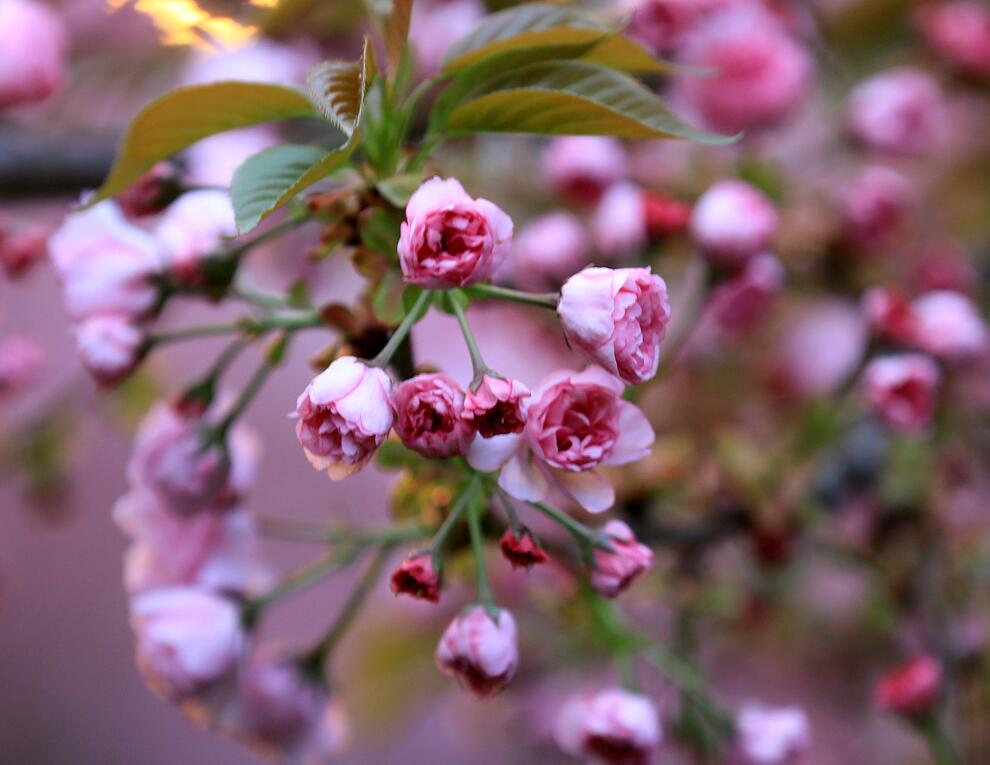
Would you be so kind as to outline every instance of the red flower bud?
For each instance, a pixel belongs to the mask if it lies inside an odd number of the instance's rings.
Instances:
[[[406,594],[418,599],[427,600],[434,603],[438,602],[441,582],[440,574],[434,568],[431,554],[422,553],[408,558],[394,571],[391,580],[391,588],[394,594]]]
[[[524,529],[518,538],[511,529],[507,529],[498,544],[503,555],[510,563],[514,569],[522,567],[528,569],[535,565],[549,562],[549,557],[534,539],[528,530]]]
[[[940,691],[942,679],[942,667],[932,656],[923,655],[896,668],[882,678],[876,689],[875,696],[878,705],[888,711],[909,716],[917,716],[924,715],[932,709]]]

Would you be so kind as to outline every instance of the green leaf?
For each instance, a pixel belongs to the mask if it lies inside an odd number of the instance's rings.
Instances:
[[[630,139],[686,138],[705,143],[716,144],[732,142],[733,138],[706,133],[692,128],[674,115],[659,97],[628,75],[593,64],[575,61],[551,61],[538,63],[493,75],[477,83],[461,96],[458,104],[444,106],[450,110],[442,119],[443,127],[454,132],[503,132],[553,135],[566,134],[607,135]]]
[[[397,326],[402,320],[405,314],[403,299],[404,284],[400,276],[395,271],[389,271],[382,280],[375,291],[372,302],[375,316],[384,324],[391,327]]]
[[[235,82],[221,82],[176,89],[152,102],[141,110],[129,125],[108,178],[93,199],[92,203],[111,197],[127,188],[158,161],[170,157],[203,138],[225,131],[277,120],[314,116],[313,106],[303,94],[291,88],[270,84]]]
[[[397,208],[404,209],[413,193],[422,185],[422,175],[417,173],[392,176],[379,182],[376,187],[379,192],[387,201]]]
[[[608,36],[610,32],[608,28],[602,26],[569,8],[556,5],[536,3],[522,5],[493,14],[482,20],[472,32],[451,46],[445,57],[444,68],[448,73],[461,70],[483,59],[510,51],[515,53],[546,48],[558,49],[563,56],[567,48],[587,49]]]
[[[608,37],[597,44],[581,57],[583,61],[634,74],[658,74],[675,71],[680,73],[684,71],[682,67],[656,58],[638,43],[622,35],[617,34]]]
[[[407,285],[402,294],[402,302],[405,313],[411,312],[415,307],[416,303],[423,291],[422,288],[415,285]],[[423,318],[429,310],[430,304],[428,302],[420,308],[415,318],[417,322]]]
[[[251,157],[238,167],[232,180],[231,193],[237,227],[240,234],[244,234],[251,230],[270,214],[284,205],[302,191],[341,167],[348,159],[354,147],[349,144],[329,152],[318,147],[289,144],[273,147]]]
[[[360,122],[367,88],[375,73],[375,66],[373,50],[369,39],[365,38],[364,49],[361,57],[356,61],[343,61],[329,60],[316,65],[307,74],[307,88],[313,102],[324,116],[343,131],[350,139]]]

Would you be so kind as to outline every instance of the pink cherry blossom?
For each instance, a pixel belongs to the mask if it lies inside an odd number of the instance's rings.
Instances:
[[[19,335],[8,335],[0,339],[0,397],[18,393],[29,387],[38,377],[45,362],[45,351],[38,342],[28,337]]]
[[[519,660],[516,623],[510,612],[501,608],[493,618],[482,606],[475,606],[468,611],[456,617],[445,630],[436,652],[437,665],[445,674],[456,677],[462,685],[481,698],[487,698],[500,692],[511,680],[515,673]]]
[[[595,136],[563,136],[553,138],[547,146],[542,159],[543,173],[554,190],[578,202],[594,204],[606,189],[626,179],[628,172],[628,159],[621,143],[611,138]]]
[[[930,422],[935,408],[938,388],[941,375],[938,367],[929,357],[919,354],[900,354],[873,359],[864,370],[864,382],[867,401],[876,414],[889,426],[898,430],[916,432],[924,430]]]
[[[311,381],[297,401],[297,437],[314,469],[326,470],[331,479],[339,480],[361,469],[387,437],[394,419],[391,397],[392,383],[386,372],[351,356],[344,356],[335,360],[330,366]]]
[[[65,26],[58,14],[43,3],[32,0],[3,0],[0,4],[0,109],[41,101],[50,97],[59,89],[64,77],[67,36]]]
[[[791,765],[810,746],[810,726],[805,712],[798,707],[771,707],[755,702],[748,702],[742,706],[736,718],[736,729],[740,757],[745,765]]]
[[[222,246],[224,239],[236,236],[237,232],[231,200],[226,192],[214,190],[201,190],[186,193],[170,205],[161,218],[155,231],[156,236],[162,245],[165,261],[175,278],[184,283],[195,284],[202,278],[203,260]]]
[[[933,149],[942,128],[943,114],[942,98],[938,86],[932,77],[922,71],[905,67],[885,71],[870,78],[856,87],[850,95],[848,103],[848,124],[852,135],[867,148],[875,151],[899,155],[916,155],[925,153]]]
[[[102,387],[112,387],[130,375],[139,360],[145,340],[145,334],[142,329],[122,317],[112,316],[96,316],[80,322],[74,329],[74,333],[77,351],[84,367]]]
[[[897,289],[885,287],[874,287],[863,294],[862,311],[868,322],[872,331],[877,337],[906,345],[913,344],[917,331],[915,313],[908,298]]]
[[[783,286],[785,277],[784,270],[778,259],[766,252],[748,260],[742,270],[735,277],[713,288],[708,309],[713,320],[720,330],[731,333],[741,333],[750,330],[764,318],[770,310],[776,296]]]
[[[41,228],[25,228],[20,230],[9,227],[5,220],[0,219],[0,264],[9,278],[13,280],[21,278],[46,256],[48,235]]]
[[[484,438],[520,432],[524,427],[526,420],[525,402],[530,396],[530,390],[518,380],[503,378],[485,374],[477,388],[466,393],[462,416],[477,432],[480,437]]]
[[[558,716],[554,732],[556,741],[562,750],[570,755],[591,761],[600,761],[609,765],[648,765],[652,763],[662,740],[658,711],[654,703],[647,697],[616,688],[575,696],[566,703]]]
[[[422,185],[411,197],[406,207],[406,222],[402,224],[398,250],[403,276],[407,282],[432,289],[439,289],[463,286],[490,278],[511,250],[513,227],[511,219],[498,207],[488,200],[471,198],[457,180],[434,177]]]
[[[929,2],[920,7],[916,15],[917,24],[928,45],[947,62],[961,70],[980,76],[990,76],[990,8],[978,0],[950,0],[946,2]]]
[[[631,384],[641,383],[653,377],[658,369],[660,345],[671,317],[666,282],[647,267],[619,269],[588,268],[573,276],[563,285],[557,310],[567,339],[604,368]]]
[[[877,685],[875,695],[877,704],[887,711],[914,717],[924,715],[931,711],[938,699],[943,683],[943,670],[938,661],[930,655],[922,655],[897,667],[884,676]]]
[[[631,583],[653,565],[653,554],[649,547],[639,543],[627,524],[618,520],[611,520],[603,527],[603,535],[611,546],[611,551],[598,548],[594,550],[594,564],[590,578],[592,587],[600,594],[606,597],[614,598],[627,588]]]
[[[921,349],[945,361],[964,361],[984,354],[987,350],[988,340],[987,327],[976,305],[962,293],[946,290],[940,290],[927,293],[914,300],[911,307],[915,320],[915,343]]]
[[[159,589],[139,595],[131,601],[131,624],[135,634],[137,662],[147,682],[168,701],[182,701],[204,694],[230,678],[240,657],[244,641],[238,610],[231,601],[191,586]]]
[[[599,252],[611,261],[633,254],[645,246],[648,240],[648,226],[646,202],[642,190],[631,182],[622,182],[609,187],[599,201],[592,217],[590,226],[593,240]]]
[[[422,374],[398,384],[394,390],[392,399],[395,410],[395,431],[407,447],[428,457],[451,457],[464,453],[474,434],[469,421],[462,417],[465,395],[459,385],[444,374]]]
[[[841,204],[846,236],[851,242],[864,249],[881,248],[891,243],[902,229],[910,213],[913,197],[910,184],[906,178],[895,170],[880,165],[870,165],[858,173],[844,190]]]
[[[778,225],[778,214],[772,202],[757,189],[742,181],[731,179],[716,182],[698,199],[693,209],[690,227],[694,241],[706,256],[720,265],[738,266],[751,257],[766,251],[776,233]]]
[[[587,236],[579,220],[569,212],[557,211],[540,216],[528,222],[515,237],[511,260],[509,266],[514,280],[523,287],[535,290],[556,288],[569,276],[586,264],[588,260],[588,245]]]
[[[161,269],[160,249],[156,240],[141,229],[127,222],[114,202],[104,201],[91,208],[70,214],[49,240],[49,252],[63,286],[63,302],[71,319],[80,320],[94,316],[112,315],[135,320],[145,317],[155,305],[159,293],[154,281]]]
[[[676,79],[674,96],[711,129],[730,134],[774,125],[793,112],[807,94],[812,67],[811,58],[799,42],[789,35],[774,16],[755,4],[744,4],[734,9],[714,14],[687,36],[678,52],[679,62],[716,71],[712,76],[684,75]]]

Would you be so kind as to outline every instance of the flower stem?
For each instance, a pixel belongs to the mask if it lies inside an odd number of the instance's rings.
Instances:
[[[581,541],[606,550],[612,550],[611,546],[604,540],[599,532],[583,524],[558,510],[540,502],[530,502],[529,504],[555,521],[566,528],[569,532]]]
[[[510,499],[503,491],[499,490],[498,494],[508,519],[510,528],[515,536],[519,537],[523,531],[524,527],[519,518],[515,508]]]
[[[463,308],[455,298],[450,297],[448,301],[457,319],[471,358],[473,374],[473,378],[470,385],[471,389],[475,390],[481,383],[485,375],[490,372],[482,356],[480,349],[467,321]]]
[[[386,344],[375,358],[370,361],[370,365],[383,368],[388,365],[416,322],[420,319],[423,312],[432,298],[432,293],[424,290],[419,296],[412,307],[407,313]]]
[[[214,431],[214,442],[223,442],[229,429],[243,413],[260,390],[273,370],[281,361],[291,336],[291,332],[286,332],[278,341],[275,347],[267,353],[265,358],[256,370],[232,407],[216,427]]]
[[[346,544],[387,544],[392,545],[423,538],[429,534],[423,526],[396,526],[379,529],[356,529],[336,527],[332,525],[306,522],[281,518],[263,517],[257,520],[259,533],[269,538],[285,541],[304,542],[327,545]]]
[[[471,294],[483,298],[498,298],[524,304],[542,307],[556,310],[560,297],[559,293],[554,292],[548,293],[532,293],[490,284],[474,284],[468,290]]]
[[[498,608],[492,590],[485,562],[484,537],[481,525],[481,519],[485,509],[483,503],[476,501],[477,497],[472,497],[468,514],[468,523],[471,542],[475,562],[476,580],[478,595],[478,601],[493,617],[497,617]]]
[[[237,322],[222,323],[201,325],[156,333],[148,336],[146,344],[149,349],[156,346],[184,340],[218,336],[236,333],[243,331],[243,325]]]
[[[917,728],[925,738],[936,765],[962,765],[963,761],[945,727],[936,714],[932,714],[917,723]]]
[[[439,572],[441,568],[440,554],[447,538],[464,513],[468,506],[471,498],[478,486],[478,480],[475,476],[458,499],[434,535],[429,548],[434,569]]]

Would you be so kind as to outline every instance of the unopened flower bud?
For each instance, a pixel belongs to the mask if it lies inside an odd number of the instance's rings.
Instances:
[[[422,374],[402,382],[394,388],[392,401],[395,408],[395,429],[403,444],[426,457],[451,457],[464,453],[473,436],[469,422],[462,418],[465,394],[458,384],[444,374]]]
[[[776,233],[778,225],[778,214],[772,202],[758,190],[744,182],[736,180],[723,180],[712,185],[695,203],[691,220],[691,233],[697,245],[708,258],[720,265],[727,266],[739,266],[751,257],[766,251]]]
[[[445,674],[457,677],[461,684],[481,698],[487,698],[500,692],[514,676],[518,663],[518,644],[515,620],[507,610],[500,609],[494,618],[481,606],[476,606],[456,617],[447,628],[437,648],[436,659],[439,667]]]
[[[123,318],[112,316],[98,316],[81,321],[74,329],[77,352],[85,368],[100,385],[105,388],[113,387],[130,375],[139,360],[146,336],[142,329]]]
[[[66,28],[59,15],[43,3],[32,0],[4,0],[0,5],[0,109],[41,101],[53,95],[61,85],[64,75],[66,51]]]
[[[849,97],[848,120],[851,133],[858,141],[871,150],[898,155],[917,155],[931,151],[941,129],[943,104],[938,87],[931,75],[912,68],[904,67],[885,71],[870,78],[855,88]]]
[[[566,753],[591,761],[600,761],[609,765],[648,765],[652,763],[662,740],[658,711],[654,703],[646,697],[619,689],[609,689],[595,693],[576,696],[566,703],[558,717],[554,732],[557,743]]]
[[[926,715],[934,706],[940,693],[942,682],[942,667],[932,656],[922,655],[896,668],[883,677],[877,686],[875,695],[877,704],[887,711],[912,717]]]
[[[736,719],[736,730],[740,756],[744,765],[790,765],[810,746],[810,728],[807,716],[803,710],[797,707],[770,707],[759,703],[751,702],[743,705]]]
[[[441,578],[433,565],[432,555],[428,553],[421,553],[408,558],[400,564],[391,576],[391,588],[394,595],[406,594],[418,599],[422,599],[435,603],[439,601]]]
[[[606,540],[612,547],[612,551],[596,548],[594,554],[594,567],[591,572],[591,584],[594,590],[605,597],[614,598],[627,588],[631,583],[653,565],[653,551],[638,542],[629,526],[621,521],[613,520],[604,525],[603,533]]]
[[[499,547],[503,555],[510,563],[513,569],[520,568],[530,569],[533,565],[543,564],[549,561],[549,557],[536,541],[528,529],[523,529],[518,536],[511,529],[507,529],[499,541]]]
[[[938,388],[941,375],[938,366],[926,355],[909,353],[882,357],[872,360],[863,372],[867,399],[871,407],[881,420],[893,429],[909,432],[920,432],[929,425],[935,408]]]

